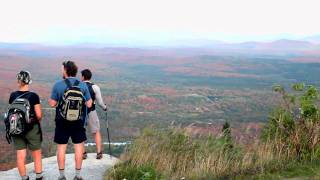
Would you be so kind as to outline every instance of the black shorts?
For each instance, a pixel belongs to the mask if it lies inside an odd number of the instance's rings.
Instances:
[[[58,144],[67,144],[69,140],[70,136],[74,144],[78,144],[83,142],[87,140],[86,134],[86,130],[83,125],[82,123],[70,123],[72,124],[64,123],[56,123],[56,126],[54,138],[54,142]]]

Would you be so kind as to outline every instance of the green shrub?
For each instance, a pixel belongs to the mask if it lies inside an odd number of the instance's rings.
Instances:
[[[292,85],[293,93],[289,94],[283,87],[278,85],[274,86],[273,90],[281,94],[282,100],[282,104],[273,111],[270,116],[267,124],[263,132],[262,136],[265,141],[269,141],[276,144],[276,146],[281,147],[285,150],[285,155],[289,158],[295,157],[300,160],[308,160],[320,157],[319,154],[320,140],[319,135],[320,131],[319,110],[318,103],[319,105],[319,93],[316,87],[312,86],[306,86],[302,83]]]
[[[132,180],[152,180],[161,179],[161,175],[156,172],[155,168],[149,165],[135,166],[134,166],[129,163],[123,163],[117,165],[107,172],[108,174],[105,179],[108,180],[125,180],[123,179]]]

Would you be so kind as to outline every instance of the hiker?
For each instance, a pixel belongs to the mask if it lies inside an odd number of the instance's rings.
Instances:
[[[8,113],[7,111],[6,115],[6,119],[7,139],[10,144],[12,139],[16,152],[16,157],[17,167],[22,180],[29,180],[29,177],[26,173],[26,169],[25,164],[27,153],[27,149],[32,150],[32,155],[34,162],[34,170],[36,174],[36,180],[43,180],[42,169],[42,156],[41,151],[42,135],[40,123],[42,117],[42,113],[39,96],[36,93],[29,91],[29,86],[32,82],[30,73],[26,71],[20,71],[16,77],[19,90],[11,93],[9,101]]]
[[[96,84],[94,84],[90,81],[92,76],[92,72],[88,69],[85,69],[81,71],[82,76],[81,80],[86,83],[90,93],[93,102],[92,107],[88,109],[88,116],[87,123],[89,127],[91,132],[95,138],[96,146],[96,153],[97,151],[96,159],[100,159],[103,157],[102,146],[101,141],[100,124],[96,109],[96,103],[105,111],[107,111],[107,107],[105,103],[103,101],[100,89]],[[88,153],[84,152],[83,156],[83,160],[87,158],[87,154]]]
[[[60,176],[59,176],[58,180],[66,180],[64,169],[65,169],[65,154],[70,136],[74,145],[75,157],[75,173],[74,180],[81,180],[83,179],[80,174],[82,165],[82,156],[84,152],[84,141],[86,141],[86,134],[85,130],[84,125],[86,114],[86,107],[89,108],[92,106],[92,100],[88,89],[85,83],[82,82],[76,78],[77,73],[78,69],[76,65],[73,61],[66,61],[62,63],[62,68],[63,80],[56,82],[53,88],[49,102],[50,107],[56,107],[56,116],[55,118],[56,126],[54,138],[54,142],[57,143],[57,158]]]

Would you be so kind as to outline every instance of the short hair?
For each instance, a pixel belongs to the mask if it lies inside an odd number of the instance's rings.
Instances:
[[[17,80],[23,83],[24,84],[30,84],[32,83],[31,76],[30,72],[22,70],[16,75]]]
[[[67,75],[70,77],[76,77],[78,69],[78,68],[75,63],[76,62],[70,61],[65,61],[61,64],[63,65]]]
[[[90,80],[92,76],[92,74],[90,70],[89,69],[85,69],[81,71],[81,73],[84,78],[84,80]]]

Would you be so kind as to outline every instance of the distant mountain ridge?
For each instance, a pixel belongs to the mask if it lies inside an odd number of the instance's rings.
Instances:
[[[278,48],[287,49],[306,49],[311,48],[315,46],[316,45],[307,41],[295,40],[281,39],[279,40],[278,40],[270,42],[246,42],[237,44],[236,46],[242,48],[261,49],[280,49]]]
[[[320,44],[320,35],[318,36],[313,36],[305,38],[300,40],[282,39],[267,42],[263,41],[248,41],[236,43],[232,43],[214,40],[204,39],[195,39],[175,40],[161,44],[155,44],[136,46],[123,45],[119,45],[107,43],[83,43],[64,45],[52,45],[33,43],[14,43],[0,42],[0,49],[15,49],[19,50],[34,49],[42,49],[46,47],[54,47],[59,48],[63,47],[72,48],[85,48],[92,49],[115,48],[177,48],[202,48],[215,49],[238,50],[282,50],[301,50],[313,48],[319,48]]]
[[[308,37],[307,37],[302,40],[304,40],[312,43],[319,44],[320,44],[320,35],[316,35]]]

